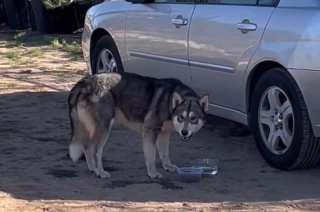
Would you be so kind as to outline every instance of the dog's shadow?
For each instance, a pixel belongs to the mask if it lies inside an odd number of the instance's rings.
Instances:
[[[203,178],[199,183],[188,184],[180,182],[177,173],[166,172],[157,164],[157,170],[164,175],[164,179],[152,180],[147,176],[142,150],[141,135],[116,125],[105,147],[104,153],[105,157],[104,162],[105,169],[111,173],[111,179],[101,179],[96,177],[94,173],[90,173],[83,157],[78,163],[73,163],[67,154],[70,141],[70,125],[67,101],[69,92],[18,92],[10,94],[0,94],[0,142],[1,146],[0,163],[0,190],[14,198],[25,200],[72,200],[93,201],[104,200],[122,202],[128,201],[133,202],[198,202],[202,203],[247,201],[248,202],[262,202],[288,200],[315,199],[320,198],[320,192],[315,185],[318,183],[319,169],[311,169],[303,171],[284,172],[270,168],[261,158],[255,146],[251,136],[238,137],[230,136],[226,140],[213,125],[205,127],[200,131],[187,143],[183,143],[177,134],[172,134],[170,146],[170,155],[172,162],[179,166],[188,166],[191,159],[202,158],[219,158],[219,171],[216,176]]]

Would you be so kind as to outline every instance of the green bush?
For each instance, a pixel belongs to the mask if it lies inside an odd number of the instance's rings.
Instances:
[[[43,3],[46,9],[53,9],[65,6],[74,1],[76,0],[42,0]],[[102,0],[89,0],[89,2],[96,3],[101,3],[104,1]]]
[[[46,9],[53,9],[57,8],[62,7],[72,2],[74,0],[42,0],[43,3]]]

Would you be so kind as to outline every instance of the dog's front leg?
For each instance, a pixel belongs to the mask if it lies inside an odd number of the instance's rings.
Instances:
[[[162,174],[158,172],[157,172],[155,164],[156,156],[156,134],[154,131],[154,130],[145,129],[142,136],[143,138],[143,148],[145,160],[148,176],[153,179],[158,178],[162,178]]]
[[[177,170],[178,167],[176,165],[172,165],[171,162],[169,155],[169,148],[170,132],[160,132],[157,138],[157,145],[159,153],[159,156],[162,163],[163,168],[167,171],[173,172]]]

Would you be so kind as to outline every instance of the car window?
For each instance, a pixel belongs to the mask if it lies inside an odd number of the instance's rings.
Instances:
[[[260,5],[264,6],[268,6],[277,5],[275,4],[279,1],[277,0],[259,0],[258,3]]]
[[[256,5],[258,1],[259,0],[207,0],[207,3],[214,4],[222,4],[239,5]]]

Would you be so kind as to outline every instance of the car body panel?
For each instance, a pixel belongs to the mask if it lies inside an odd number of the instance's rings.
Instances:
[[[255,56],[259,60],[267,58],[278,61],[286,68],[314,70],[319,70],[319,61],[318,63],[320,44],[320,14],[318,10],[310,9],[284,8],[277,8],[274,12],[269,22],[268,27],[264,35],[259,48],[260,51],[257,51]],[[290,22],[283,19],[284,14],[289,17],[292,17]],[[299,17],[294,18],[298,12],[299,13]]]
[[[195,5],[193,4],[171,4],[159,3],[151,4],[133,4],[129,10],[126,25],[126,45],[128,57],[128,62],[124,62],[124,69],[128,72],[134,72],[142,75],[156,77],[156,78],[173,77],[177,78],[189,85],[191,85],[190,73],[188,65],[188,48],[187,43],[190,21]],[[188,21],[187,25],[181,25],[178,27],[172,24],[172,19],[175,19],[179,15]]]
[[[272,13],[275,8],[270,7],[229,5],[212,5],[198,5],[194,12],[190,29],[189,38],[189,55],[191,72],[194,89],[201,94],[209,93],[213,114],[216,106],[222,106],[229,109],[235,110],[239,110],[239,102],[243,101],[240,97],[241,80],[244,75],[251,58],[259,44],[265,28]],[[254,31],[240,31],[236,26],[243,21],[248,20],[258,28]],[[247,111],[240,111],[245,113]]]

